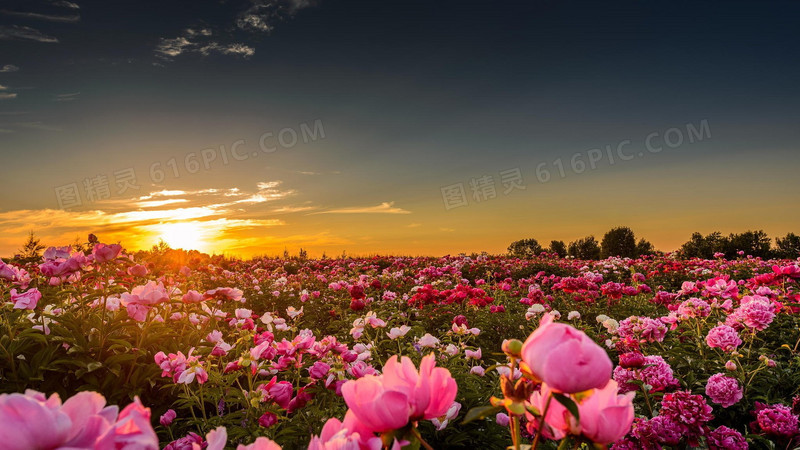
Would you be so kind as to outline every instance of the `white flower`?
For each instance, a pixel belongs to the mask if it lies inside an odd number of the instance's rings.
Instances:
[[[411,329],[411,327],[403,324],[400,328],[396,327],[391,328],[387,335],[390,339],[394,340],[398,338],[406,335]]]
[[[579,320],[581,317],[580,313],[577,311],[570,311],[568,315],[568,320]]]
[[[424,336],[419,339],[418,343],[421,347],[432,348],[436,347],[440,341],[435,337],[428,333],[427,332]]]

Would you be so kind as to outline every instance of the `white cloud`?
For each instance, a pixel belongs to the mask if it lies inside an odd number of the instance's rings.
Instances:
[[[2,100],[13,99],[17,97],[17,94],[15,93],[0,92],[0,100]]]
[[[52,3],[53,5],[67,8],[72,9],[80,9],[80,6],[77,4],[69,1],[63,0],[59,1],[56,1]]]
[[[5,10],[0,10],[0,13],[14,17],[19,17],[27,19],[41,20],[54,22],[75,23],[80,21],[80,15],[76,14],[68,15],[62,15],[44,14],[32,12],[24,12]]]
[[[19,67],[15,65],[11,64],[6,64],[0,68],[0,73],[8,73],[15,72],[19,70]]]
[[[74,92],[76,93],[58,94],[57,93],[55,100],[61,102],[72,101],[77,99],[80,94],[80,92]]]
[[[23,26],[12,25],[10,26],[0,26],[0,39],[11,40],[29,40],[46,43],[57,43],[59,42],[57,38],[49,36],[34,28]]]
[[[384,202],[377,206],[357,207],[351,207],[332,209],[311,214],[389,214],[409,214],[412,212],[393,206],[395,202]]]

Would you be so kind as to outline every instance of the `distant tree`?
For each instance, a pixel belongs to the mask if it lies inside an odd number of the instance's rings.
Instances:
[[[656,250],[652,243],[642,238],[637,242],[635,252],[637,257],[656,254]]]
[[[584,238],[571,242],[568,247],[568,254],[573,257],[578,259],[593,260],[599,259],[601,251],[600,246],[596,240],[595,237],[590,235]]]
[[[508,252],[511,256],[524,258],[533,256],[542,252],[543,249],[536,239],[531,238],[529,239],[524,239],[512,242],[508,248]]]
[[[27,239],[19,251],[19,257],[26,259],[37,259],[41,257],[41,252],[47,247],[42,244],[40,239],[36,237],[33,231],[30,231]]]
[[[794,259],[800,256],[800,237],[794,233],[789,233],[783,238],[776,238],[776,246],[775,253],[777,257],[783,258]]]
[[[629,227],[616,227],[608,231],[603,237],[601,245],[601,257],[606,258],[611,256],[615,256],[632,258],[636,258],[636,242],[634,233]]]
[[[300,248],[298,256],[299,259],[304,261],[308,259],[308,254],[306,250],[302,248]]]
[[[698,258],[709,259],[713,258],[714,253],[720,252],[724,253],[728,245],[728,238],[722,236],[721,232],[715,231],[704,237],[700,232],[694,232],[689,240],[680,247],[679,254],[685,258]]]
[[[553,240],[550,244],[549,251],[556,254],[563,259],[567,254],[567,249],[566,245],[563,241],[557,240]]]
[[[771,253],[771,240],[767,234],[762,230],[753,231],[749,230],[738,234],[731,233],[727,240],[727,244],[724,252],[727,258],[735,258],[739,251],[743,251],[745,255],[750,255],[758,257],[768,258]]]
[[[160,238],[158,243],[153,245],[151,249],[151,252],[157,255],[163,255],[167,253],[167,252],[171,250],[171,248],[167,242]]]

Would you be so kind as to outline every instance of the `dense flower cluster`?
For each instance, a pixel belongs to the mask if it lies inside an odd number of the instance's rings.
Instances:
[[[131,256],[118,244],[105,245],[94,240],[82,248],[53,247],[38,261],[0,261],[0,297],[3,310],[0,357],[0,430],[9,448],[112,448],[119,447],[188,449],[277,449],[276,441],[318,449],[403,448],[429,439],[436,449],[471,441],[478,448],[504,448],[552,439],[628,448],[694,447],[743,449],[764,438],[783,448],[800,444],[797,409],[778,403],[764,405],[755,400],[789,398],[800,379],[798,316],[800,269],[797,260],[730,259],[682,260],[669,255],[636,259],[615,258],[587,261],[542,256],[524,259],[489,256],[326,258],[257,258],[245,261],[178,252],[172,255],[144,252]],[[45,392],[78,393],[64,402],[27,389]],[[493,407],[486,417],[469,410],[489,399]],[[126,406],[120,413],[104,399]],[[484,422],[463,424],[465,416]]]

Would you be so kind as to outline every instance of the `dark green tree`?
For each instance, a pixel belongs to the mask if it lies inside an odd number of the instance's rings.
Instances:
[[[652,243],[642,238],[637,242],[635,252],[637,257],[656,254],[656,250]]]
[[[550,244],[549,251],[556,254],[563,259],[567,254],[567,249],[566,245],[563,241],[557,240],[552,240]]]
[[[800,236],[790,232],[783,238],[776,238],[776,246],[775,253],[777,257],[783,258],[794,259],[800,256]]]
[[[601,245],[601,257],[606,258],[611,256],[615,256],[632,258],[636,258],[636,242],[634,233],[629,227],[616,227],[608,231],[603,237]]]
[[[576,259],[595,260],[600,258],[601,249],[594,236],[591,235],[584,238],[571,242],[568,247],[568,254]]]
[[[37,259],[41,257],[41,252],[47,247],[42,244],[40,239],[36,237],[33,231],[30,231],[27,239],[19,251],[19,257],[26,259]]]
[[[543,249],[536,239],[531,238],[529,239],[524,239],[512,242],[508,248],[508,254],[511,256],[524,258],[534,256],[542,252]]]
[[[727,245],[724,252],[728,258],[735,258],[739,251],[743,251],[745,255],[750,255],[758,257],[768,258],[771,253],[771,240],[767,234],[762,230],[755,231],[749,230],[742,233],[736,234],[732,233],[729,235]]]

